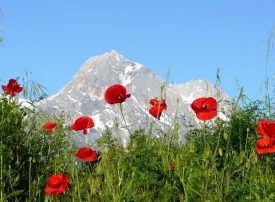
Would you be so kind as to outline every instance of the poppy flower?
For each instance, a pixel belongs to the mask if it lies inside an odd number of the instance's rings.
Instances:
[[[272,138],[275,138],[275,121],[270,121],[265,119],[261,119],[258,121],[257,128],[257,133],[262,136],[265,137],[263,136],[268,136]]]
[[[263,119],[262,119],[258,121],[257,128],[257,133],[262,136],[262,138],[257,140],[255,146],[257,154],[271,153],[275,153],[275,121],[270,121]]]
[[[218,105],[217,100],[211,97],[203,97],[197,99],[192,102],[191,107],[196,114],[196,116],[199,120],[203,120],[204,121],[209,120],[217,116],[217,109]]]
[[[6,85],[8,86],[2,85],[2,88],[5,93],[6,94],[10,95],[12,97],[16,96],[19,93],[23,90],[23,87],[20,87],[20,86],[17,81],[18,80],[12,79],[10,79],[8,84]]]
[[[94,127],[94,123],[92,119],[90,117],[86,116],[82,116],[78,118],[71,127],[72,130],[76,131],[83,130],[83,134],[85,135],[89,134],[88,133],[87,129],[90,128]]]
[[[131,94],[127,94],[127,91],[125,87],[119,84],[116,84],[111,86],[106,90],[105,95],[105,99],[108,104],[115,104],[122,103],[128,98],[132,95]]]
[[[69,177],[66,175],[62,173],[58,173],[58,174],[50,176],[47,181],[47,186],[44,190],[46,194],[51,195],[59,196],[61,194],[67,191],[68,187],[67,185],[70,181]]]
[[[167,106],[164,99],[156,100],[158,99],[151,99],[149,103],[153,106],[149,109],[149,113],[153,116],[158,119],[160,119],[160,117],[162,113],[163,110],[167,110]]]
[[[79,149],[75,155],[78,158],[84,161],[91,162],[96,161],[97,157],[97,152],[88,147],[83,147]]]
[[[56,123],[54,122],[48,122],[43,125],[43,129],[50,133],[52,133],[54,128],[56,125]]]
[[[174,162],[169,162],[170,167],[171,169],[175,169],[176,167],[176,163]]]

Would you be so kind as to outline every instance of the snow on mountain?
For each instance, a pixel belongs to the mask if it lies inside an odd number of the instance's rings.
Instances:
[[[39,109],[53,115],[57,115],[63,111],[71,117],[67,121],[72,124],[73,120],[81,115],[91,116],[94,120],[95,124],[95,128],[89,132],[88,136],[78,135],[78,143],[81,146],[88,143],[92,145],[105,128],[105,126],[112,128],[114,134],[126,144],[129,137],[128,131],[124,128],[125,124],[123,118],[123,116],[130,130],[149,127],[150,123],[153,122],[158,126],[164,129],[171,127],[175,114],[178,108],[178,120],[180,124],[180,130],[183,141],[186,130],[184,126],[188,123],[197,124],[198,120],[194,119],[194,114],[191,109],[190,105],[194,99],[204,96],[210,96],[214,97],[218,100],[230,100],[230,98],[220,89],[206,80],[195,80],[182,84],[168,84],[166,91],[162,96],[165,96],[168,107],[167,111],[164,111],[159,121],[148,114],[149,104],[149,100],[156,97],[161,98],[161,85],[165,85],[165,81],[148,68],[140,64],[130,61],[115,51],[111,51],[102,55],[90,58],[85,62],[77,73],[73,76],[72,80],[55,95],[40,101],[38,104]],[[109,86],[117,83],[124,85],[132,96],[123,103],[123,115],[121,113],[118,105],[110,105],[105,102],[104,97],[104,93]],[[226,116],[222,111],[228,111],[230,106],[225,102],[221,101],[219,107],[220,108],[219,117],[226,120]],[[117,123],[118,128],[114,127]]]
[[[34,103],[31,104],[28,100],[22,98],[18,98],[18,103],[19,103],[21,107],[33,108]]]

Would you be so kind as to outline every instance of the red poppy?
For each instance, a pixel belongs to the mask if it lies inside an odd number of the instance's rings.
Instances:
[[[261,135],[262,136],[268,136],[272,138],[275,138],[275,121],[271,121],[264,119],[262,119],[258,121],[257,128],[257,133]]]
[[[2,85],[2,87],[3,91],[7,94],[13,97],[15,96],[23,90],[23,87],[20,87],[20,86],[17,81],[18,80],[12,79],[10,79],[8,84],[6,85],[8,86]]]
[[[67,191],[68,187],[67,185],[70,181],[69,177],[66,175],[62,173],[58,173],[58,174],[50,176],[47,181],[47,186],[44,190],[46,194],[51,195],[59,196],[61,194]]]
[[[94,123],[92,119],[90,117],[86,116],[82,116],[78,118],[71,127],[71,129],[75,131],[82,130],[83,130],[83,134],[85,135],[89,134],[88,133],[87,129],[90,128],[94,127]]]
[[[43,129],[49,132],[50,133],[52,133],[54,128],[56,125],[56,123],[54,122],[48,122],[43,125]]]
[[[204,97],[196,99],[192,102],[191,107],[196,114],[196,116],[199,120],[203,120],[204,121],[209,120],[217,116],[217,108],[218,104],[216,100],[217,99],[215,99],[211,97]]]
[[[257,128],[257,133],[262,136],[262,138],[257,140],[255,146],[257,154],[272,153],[274,153],[275,151],[275,121],[270,121],[263,119],[262,119],[258,121]]]
[[[149,109],[149,113],[153,116],[158,119],[160,119],[160,117],[162,113],[163,110],[167,110],[167,106],[164,99],[156,100],[158,99],[151,99],[149,103],[152,105],[154,105]]]
[[[75,155],[76,155],[76,157],[84,161],[91,162],[96,161],[97,157],[97,152],[88,147],[83,147],[79,149]]]
[[[126,88],[123,86],[119,84],[116,84],[111,86],[106,90],[105,95],[105,99],[108,104],[116,104],[124,102],[125,100],[131,96],[131,94],[127,94]]]
[[[174,162],[169,162],[170,167],[171,169],[175,169],[176,167],[176,163]]]

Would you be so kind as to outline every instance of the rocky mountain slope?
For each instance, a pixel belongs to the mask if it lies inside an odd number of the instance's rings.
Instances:
[[[69,115],[68,122],[71,123],[78,117],[84,115],[92,117],[95,123],[94,129],[91,129],[88,136],[84,136],[79,133],[77,137],[77,144],[82,145],[88,144],[93,145],[96,140],[107,126],[111,128],[116,136],[120,138],[123,144],[126,144],[130,133],[126,130],[125,125],[132,131],[138,128],[148,128],[152,122],[155,127],[160,127],[167,130],[171,127],[176,116],[180,124],[180,130],[181,136],[184,141],[184,134],[187,129],[186,125],[191,124],[195,125],[198,124],[190,105],[194,99],[204,96],[214,96],[219,102],[220,113],[217,115],[221,118],[226,119],[226,115],[222,111],[228,111],[230,106],[225,102],[231,99],[219,88],[205,80],[195,80],[182,84],[165,84],[165,81],[149,69],[140,64],[130,61],[115,51],[111,51],[101,55],[88,59],[74,76],[70,82],[55,95],[42,100],[38,104],[38,108],[52,115],[57,115],[63,111]],[[120,110],[119,105],[110,105],[105,102],[104,97],[104,93],[109,86],[118,83],[124,85],[132,96],[122,104],[123,108],[123,115],[126,121],[124,121]],[[159,121],[148,113],[150,99],[156,97],[160,98],[161,94],[166,100],[168,107],[167,111],[164,111]],[[161,91],[161,85],[165,87]]]

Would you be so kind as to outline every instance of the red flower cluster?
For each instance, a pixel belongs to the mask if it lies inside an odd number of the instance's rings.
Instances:
[[[46,194],[51,195],[59,196],[61,194],[67,191],[68,187],[68,182],[69,184],[70,180],[68,176],[62,173],[58,173],[58,174],[50,176],[47,181],[47,186],[44,190]]]
[[[79,149],[75,155],[78,158],[84,161],[91,162],[96,161],[97,159],[97,152],[88,147],[83,147]]]
[[[160,119],[160,117],[162,113],[163,110],[167,110],[167,106],[164,99],[156,100],[158,99],[151,99],[149,103],[153,106],[149,109],[149,113],[153,116],[158,119]]]
[[[203,120],[208,120],[214,118],[217,114],[217,101],[213,98],[203,98],[195,99],[191,106],[195,113],[198,119]],[[46,194],[58,196],[63,193],[67,191],[70,180],[65,174],[59,173],[48,178],[47,185],[45,189]],[[105,99],[107,103],[112,104],[122,104],[125,100],[131,96],[131,94],[127,94],[126,88],[120,84],[116,84],[111,86],[106,90],[105,95]],[[88,134],[88,129],[94,127],[94,123],[92,119],[88,116],[82,116],[77,118],[71,127],[72,130],[76,131],[83,130],[83,134],[86,135]],[[152,105],[148,112],[157,119],[159,120],[163,110],[167,110],[167,105],[164,99],[152,99],[148,102]],[[97,160],[97,152],[92,149],[88,147],[82,147],[76,152],[75,156],[80,159],[87,162],[93,162]],[[7,87],[2,87],[2,88],[13,95],[23,89],[17,86],[17,82],[11,81],[14,83]],[[52,122],[48,122],[43,125],[43,129],[52,134],[54,127],[56,127],[56,123]],[[176,169],[176,163],[174,162],[169,162],[170,169]],[[258,140],[258,147],[262,140]],[[271,142],[274,142],[273,139],[269,138]],[[267,141],[267,137],[263,140]],[[12,89],[11,86],[16,86]]]
[[[88,133],[87,129],[90,128],[94,127],[94,123],[92,119],[90,117],[86,116],[82,116],[78,118],[71,127],[72,130],[76,131],[83,130],[83,134],[85,135],[89,134]]]
[[[12,79],[10,79],[8,84],[6,85],[2,85],[2,88],[5,93],[6,94],[10,95],[12,97],[16,96],[19,93],[23,90],[23,87],[20,87],[20,86],[17,81],[18,80]]]
[[[119,84],[116,84],[111,86],[106,90],[105,95],[105,99],[108,104],[118,104],[123,102],[128,98],[132,95],[131,94],[127,94],[126,88],[123,86]]]
[[[54,122],[47,122],[43,125],[43,129],[50,133],[52,133],[54,128],[56,127],[56,123]]]
[[[262,119],[258,121],[257,128],[257,133],[262,136],[262,138],[257,140],[255,146],[257,154],[272,153],[274,153],[275,151],[275,121],[271,121],[264,119]]]
[[[191,107],[196,114],[196,116],[199,120],[203,120],[204,121],[209,120],[217,116],[217,108],[218,104],[216,100],[217,99],[215,99],[211,97],[202,97],[202,98],[195,99],[191,105]]]

